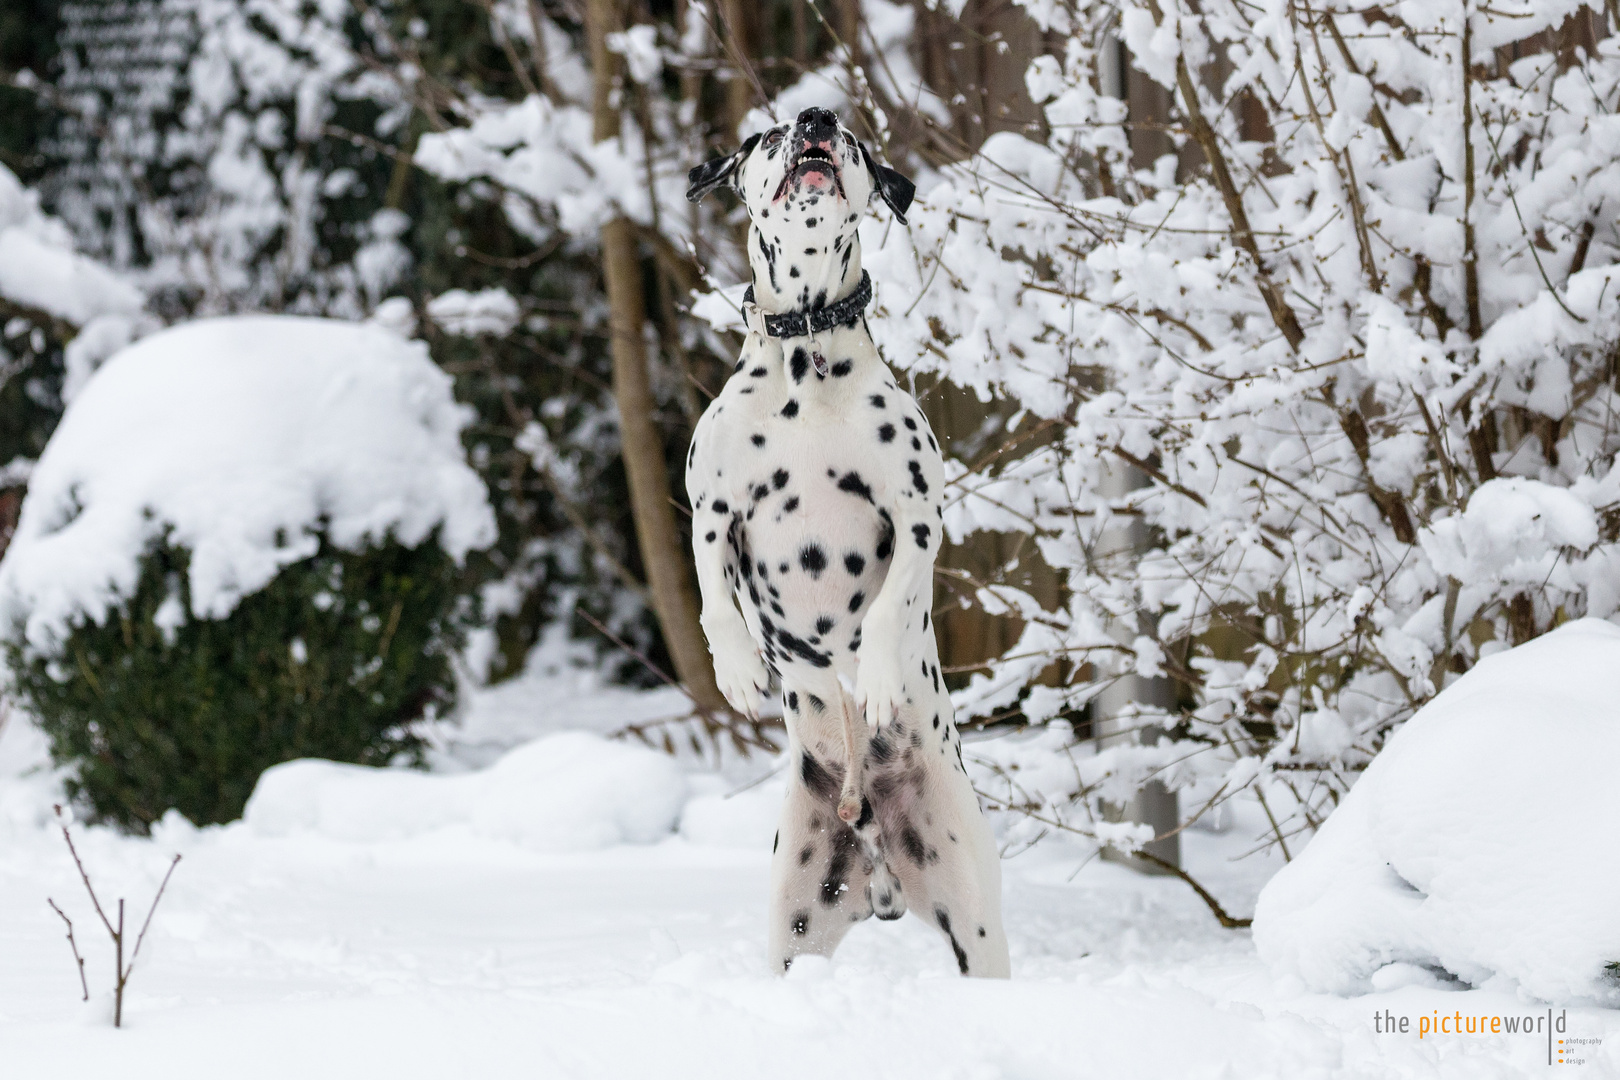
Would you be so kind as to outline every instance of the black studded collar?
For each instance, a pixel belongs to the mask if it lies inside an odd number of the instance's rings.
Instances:
[[[771,314],[758,309],[752,284],[746,290],[743,300],[744,318],[750,330],[772,337],[782,339],[804,337],[824,332],[839,326],[852,326],[860,320],[865,309],[872,299],[872,289],[868,273],[863,269],[859,284],[848,296],[825,307]]]

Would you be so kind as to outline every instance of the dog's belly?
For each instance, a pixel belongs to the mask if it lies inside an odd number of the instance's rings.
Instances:
[[[863,616],[883,583],[893,551],[894,530],[871,502],[837,485],[849,472],[823,469],[819,475],[772,490],[753,500],[735,528],[732,555],[739,572],[737,581],[745,619],[762,652],[779,673],[826,676],[853,670]]]

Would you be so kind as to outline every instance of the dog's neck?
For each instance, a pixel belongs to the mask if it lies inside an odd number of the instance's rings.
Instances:
[[[763,312],[776,314],[820,308],[833,304],[854,292],[861,280],[862,271],[859,238],[853,227],[846,233],[817,232],[803,228],[790,228],[768,234],[756,223],[749,225],[748,250],[755,300]]]

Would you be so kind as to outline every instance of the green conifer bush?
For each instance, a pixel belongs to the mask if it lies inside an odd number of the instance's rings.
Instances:
[[[147,549],[136,588],[99,623],[81,619],[51,655],[29,655],[13,627],[0,646],[10,673],[10,692],[42,724],[57,763],[73,767],[68,791],[98,818],[141,833],[172,807],[198,825],[237,819],[262,771],[282,761],[310,756],[373,765],[418,760],[423,746],[419,721],[447,713],[456,700],[453,660],[478,612],[463,569],[438,545],[436,535],[411,548],[393,541],[352,553],[323,541],[316,555],[285,567],[266,588],[243,599],[226,618],[210,620],[191,615],[186,550],[166,542]]]

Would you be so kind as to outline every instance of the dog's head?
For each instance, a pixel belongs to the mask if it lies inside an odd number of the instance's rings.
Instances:
[[[802,251],[812,264],[823,260],[811,258],[809,248],[836,258],[851,246],[858,223],[874,193],[881,197],[903,224],[915,190],[911,181],[876,160],[866,148],[828,109],[808,108],[794,120],[750,137],[736,152],[692,168],[686,198],[695,202],[728,182],[741,197],[763,247],[794,254]],[[806,278],[824,283],[841,276],[833,267],[807,266],[800,268]],[[849,258],[838,259],[847,272]],[[780,292],[789,293],[784,281]]]

